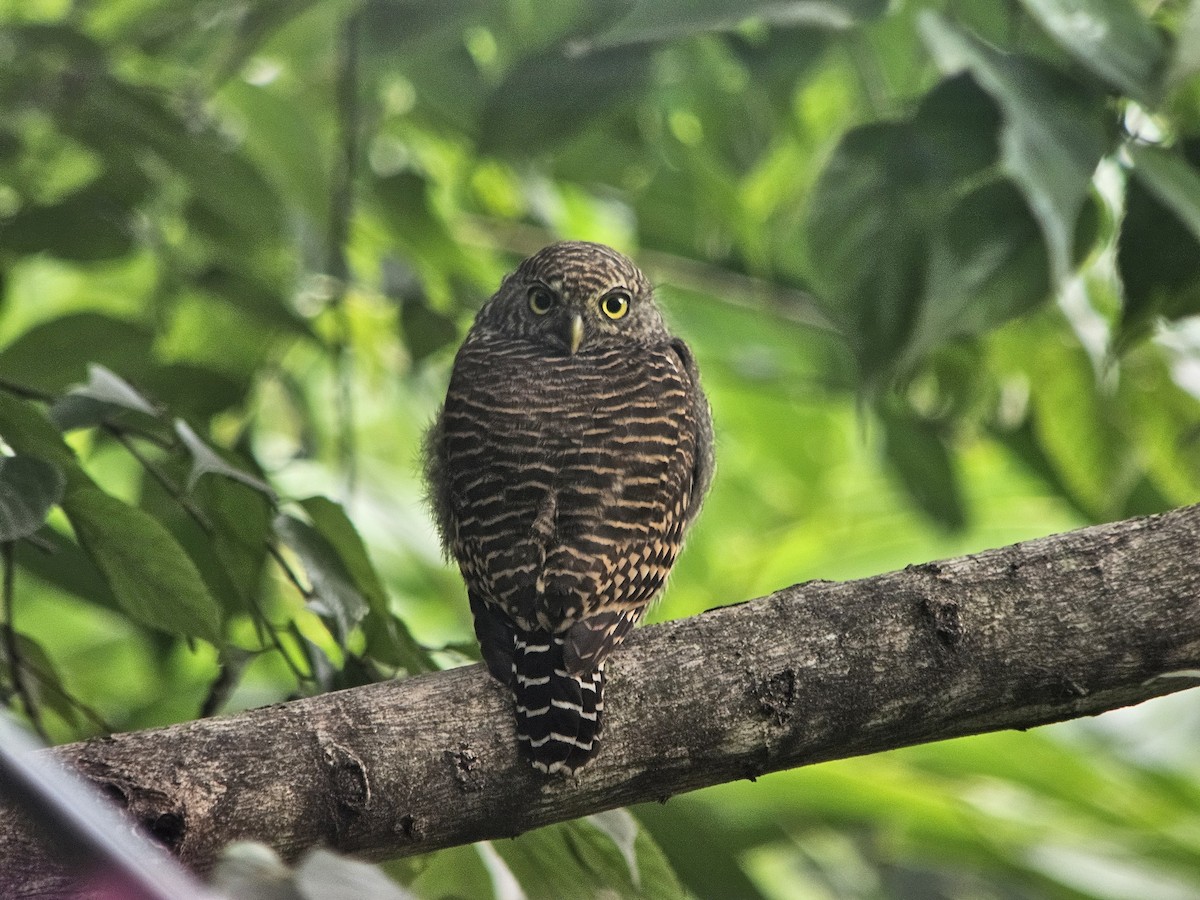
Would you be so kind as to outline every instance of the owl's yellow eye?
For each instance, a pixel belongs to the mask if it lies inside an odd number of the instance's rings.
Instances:
[[[617,320],[625,316],[629,309],[630,303],[630,297],[628,293],[618,290],[607,294],[600,302],[600,307],[605,316],[612,320]]]
[[[550,311],[554,304],[554,298],[550,291],[544,287],[536,285],[529,289],[528,294],[528,301],[530,310],[537,315],[541,316],[546,314]]]

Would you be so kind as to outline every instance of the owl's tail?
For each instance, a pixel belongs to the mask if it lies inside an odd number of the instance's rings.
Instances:
[[[549,774],[557,773],[571,775],[598,751],[603,705],[604,676],[602,663],[589,673],[578,676],[569,674],[564,663],[563,637],[545,632],[517,633],[515,645],[512,688],[515,696],[518,740],[526,749],[534,768]]]

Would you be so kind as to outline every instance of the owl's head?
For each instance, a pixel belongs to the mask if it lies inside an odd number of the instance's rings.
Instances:
[[[553,352],[571,355],[614,343],[655,343],[669,336],[653,297],[652,287],[644,275],[628,258],[604,245],[589,242],[565,241],[552,244],[523,261],[514,273],[506,277],[499,290],[478,313],[475,326],[544,344]]]

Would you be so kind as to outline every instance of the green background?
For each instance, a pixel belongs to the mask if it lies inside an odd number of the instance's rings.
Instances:
[[[53,742],[180,721],[477,659],[460,578],[441,558],[419,480],[421,436],[441,402],[454,349],[479,305],[523,255],[558,237],[605,241],[633,255],[651,276],[672,326],[693,345],[714,410],[719,468],[706,509],[651,621],[682,617],[811,578],[848,579],[1200,500],[1200,51],[1200,1],[845,2],[294,0],[0,0],[0,438],[0,540],[14,551],[0,679],[6,701]],[[793,898],[1188,898],[1200,895],[1200,715],[1192,692],[1084,722],[962,740],[801,769],[500,841],[388,864],[387,872],[419,897],[616,895]],[[319,856],[297,878],[344,864]]]

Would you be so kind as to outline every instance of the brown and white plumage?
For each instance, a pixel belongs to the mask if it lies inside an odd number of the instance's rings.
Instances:
[[[515,691],[519,737],[537,769],[571,774],[596,751],[603,707],[604,663],[663,585],[709,484],[712,468],[711,420],[694,361],[684,343],[667,332],[645,277],[629,260],[604,245],[561,241],[525,260],[480,312],[456,358],[444,408],[429,436],[427,474],[442,539],[463,572],[483,656],[492,674]]]

